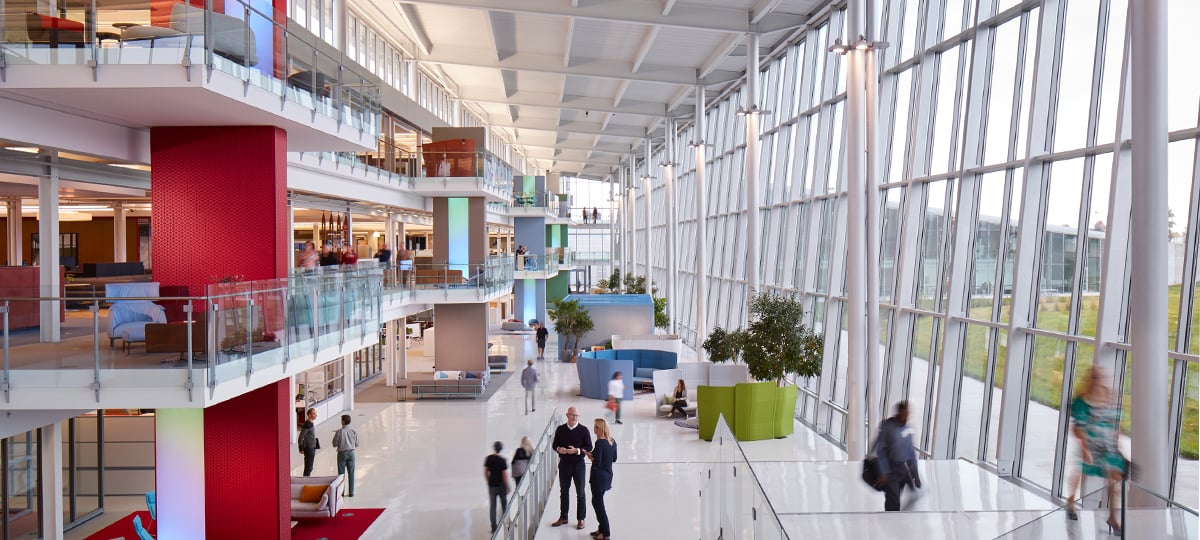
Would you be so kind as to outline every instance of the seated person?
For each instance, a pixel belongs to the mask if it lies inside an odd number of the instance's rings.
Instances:
[[[674,399],[672,403],[671,417],[677,412],[680,412],[686,419],[687,415],[685,410],[688,405],[687,400],[687,394],[686,385],[683,379],[679,379],[674,391]]]

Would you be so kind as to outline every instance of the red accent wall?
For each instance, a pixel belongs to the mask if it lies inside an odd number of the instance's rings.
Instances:
[[[239,275],[248,280],[286,277],[289,236],[287,229],[286,153],[286,131],[271,126],[239,126],[235,127],[155,127],[151,129],[151,197],[153,208],[153,225],[151,229],[153,278],[162,285],[186,285],[194,296],[204,294],[206,285],[226,276]]]
[[[289,381],[285,379],[205,409],[204,416],[205,482],[205,515],[206,537],[212,539],[290,539],[290,410]]]

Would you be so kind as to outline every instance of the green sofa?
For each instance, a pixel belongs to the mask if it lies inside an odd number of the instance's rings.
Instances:
[[[794,414],[799,389],[793,385],[779,387],[773,382],[740,383],[734,386],[698,386],[696,399],[700,439],[712,441],[718,418],[723,414],[738,441],[752,441],[786,437],[794,432]]]

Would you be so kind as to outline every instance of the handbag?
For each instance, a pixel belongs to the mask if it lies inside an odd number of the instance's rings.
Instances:
[[[512,475],[514,478],[518,478],[523,477],[526,471],[530,460],[523,459],[521,460],[517,460],[512,463]]]
[[[605,407],[607,409],[611,412],[616,413],[618,406],[616,400],[611,399],[606,402]]]
[[[884,491],[883,487],[877,484],[880,477],[877,454],[876,453],[879,439],[882,435],[882,427],[875,440],[871,445],[867,457],[863,459],[861,478],[868,486],[877,491]]]

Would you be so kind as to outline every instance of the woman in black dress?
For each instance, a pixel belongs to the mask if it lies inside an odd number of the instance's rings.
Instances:
[[[597,418],[594,423],[594,432],[596,439],[593,449],[589,452],[585,450],[585,454],[592,462],[590,481],[593,507],[600,527],[591,533],[592,538],[599,540],[607,540],[611,535],[609,521],[604,502],[604,493],[612,488],[613,471],[612,466],[617,460],[617,453],[615,441],[611,436],[607,422],[601,418]]]
[[[674,399],[672,403],[672,417],[677,411],[686,418],[687,414],[685,409],[688,405],[687,400],[687,392],[686,385],[683,379],[679,379],[674,391]]]

